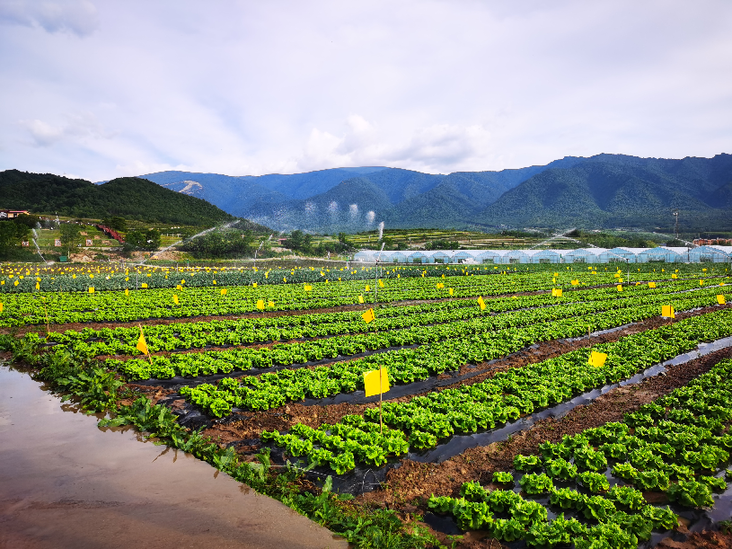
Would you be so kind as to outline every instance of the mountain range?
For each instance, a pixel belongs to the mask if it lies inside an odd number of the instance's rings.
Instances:
[[[590,157],[566,157],[546,165],[498,171],[458,172],[445,175],[382,167],[339,168],[292,175],[230,176],[217,174],[168,171],[139,176],[169,189],[202,198],[234,216],[244,217],[279,230],[300,229],[331,233],[341,231],[352,232],[372,229],[382,222],[389,228],[476,228],[565,227],[603,228],[611,227],[668,228],[674,224],[673,212],[678,210],[680,230],[732,230],[732,154],[720,154],[710,158],[657,159],[611,154],[601,154]]]

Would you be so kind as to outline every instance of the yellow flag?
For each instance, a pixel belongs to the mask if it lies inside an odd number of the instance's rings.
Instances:
[[[619,284],[618,286],[617,284],[617,290],[618,292],[622,292],[623,290],[623,286]]]
[[[604,353],[597,352],[593,350],[588,361],[588,365],[598,368],[597,367],[602,367],[606,360],[608,355]]]
[[[261,310],[263,310],[265,307],[264,301],[261,299],[257,301],[256,307]]]
[[[358,298],[358,302],[361,304],[365,303],[364,302],[364,297],[361,295],[359,295]]]
[[[479,296],[478,300],[477,300],[481,310],[485,310],[486,306],[482,296]]]
[[[177,295],[174,294],[173,296],[173,300],[174,304],[178,305],[179,304],[179,300]]]
[[[449,295],[452,296],[453,296],[454,292],[453,288],[449,288]]]
[[[385,367],[378,370],[363,373],[364,377],[365,395],[367,397],[388,392],[390,388],[389,384],[388,373]]]
[[[146,355],[149,354],[148,348],[146,342],[143,331],[141,325],[140,327],[140,334],[136,347],[140,352]]]
[[[715,296],[717,297],[718,304],[723,305],[726,303],[724,295],[719,295]],[[2,304],[0,304],[0,313],[2,310]]]
[[[367,324],[375,319],[375,315],[373,309],[371,308],[366,311],[366,312],[362,314],[362,317]]]
[[[94,287],[89,287],[89,290],[88,288],[89,293],[94,293],[95,290]]]
[[[649,288],[656,288],[656,286],[655,282],[649,282],[648,285]]]
[[[662,317],[671,318],[675,318],[674,310],[672,306],[668,305],[663,305],[662,307],[662,311],[661,315]]]
[[[221,289],[220,294],[223,296],[227,294],[227,289]]]

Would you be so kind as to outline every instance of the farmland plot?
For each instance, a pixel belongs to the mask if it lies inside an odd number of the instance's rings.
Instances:
[[[583,270],[567,267],[399,267],[372,269],[261,271],[211,269],[187,272],[167,270],[34,272],[10,269],[0,275],[0,325],[16,334],[3,340],[17,359],[37,363],[40,373],[93,409],[109,410],[109,424],[131,423],[278,498],[361,545],[375,535],[396,536],[412,546],[428,546],[468,531],[504,542],[523,541],[531,546],[630,547],[683,531],[680,521],[729,520],[729,468],[731,404],[732,315],[728,268],[635,266],[630,272],[600,265]],[[381,395],[365,396],[364,375],[382,369],[391,387]],[[697,349],[709,343],[706,356],[697,358]]]

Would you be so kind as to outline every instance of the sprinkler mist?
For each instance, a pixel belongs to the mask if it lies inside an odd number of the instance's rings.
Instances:
[[[383,237],[384,223],[383,221],[379,223],[378,228],[378,238],[379,242]]]
[[[209,233],[216,230],[222,230],[230,227],[234,224],[238,222],[238,220],[236,220],[225,224],[219,227],[212,227],[196,234],[192,236],[178,241],[162,249],[155,252],[148,257],[144,259],[139,263],[133,265],[141,266],[145,264],[148,260],[158,255],[163,253],[172,248],[182,243],[188,242],[198,237]]]

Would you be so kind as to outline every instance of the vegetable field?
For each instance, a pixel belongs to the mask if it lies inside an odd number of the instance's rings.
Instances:
[[[304,513],[360,547],[429,547],[522,542],[531,547],[629,548],[670,538],[683,542],[697,523],[723,530],[732,528],[732,307],[732,279],[727,265],[579,265],[352,267],[336,269],[301,268],[286,270],[96,266],[34,267],[6,265],[0,269],[0,348],[90,411],[105,413],[102,425],[131,425],[166,444],[190,452],[226,473]],[[382,385],[365,385],[366,374],[380,371]]]

